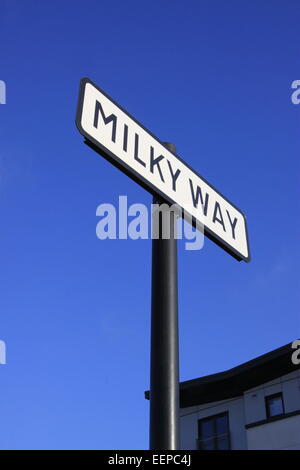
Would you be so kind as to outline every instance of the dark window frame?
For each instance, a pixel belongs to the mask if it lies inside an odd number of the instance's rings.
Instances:
[[[267,419],[271,419],[278,416],[283,416],[285,413],[285,409],[283,397],[283,393],[281,392],[279,392],[274,394],[265,396],[265,406]],[[282,408],[282,413],[280,413],[273,415],[270,412],[270,408],[269,404],[271,399],[275,399],[273,398],[281,398]]]
[[[213,423],[214,434],[210,437],[214,444],[214,450],[218,450],[217,444],[218,442],[218,438],[220,438],[224,435],[228,440],[228,450],[231,450],[230,426],[229,417],[229,413],[230,412],[227,411],[220,413],[214,415],[208,416],[204,418],[198,419],[198,438],[197,440],[198,446],[197,446],[199,450],[207,450],[201,448],[201,443],[208,439],[209,438],[205,439],[201,434],[201,423],[212,421]],[[224,433],[219,433],[218,435],[217,428],[217,418],[221,418],[222,417],[226,417],[227,419],[227,431]]]

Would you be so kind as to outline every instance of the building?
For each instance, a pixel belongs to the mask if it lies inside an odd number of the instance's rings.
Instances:
[[[219,373],[180,383],[180,406],[181,448],[189,450],[198,449],[231,449],[235,450],[274,449],[300,449],[300,366],[293,363],[292,356],[293,352],[292,345],[289,344],[224,372]]]

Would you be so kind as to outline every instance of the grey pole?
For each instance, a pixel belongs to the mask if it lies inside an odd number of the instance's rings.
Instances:
[[[178,450],[180,445],[179,438],[179,359],[178,336],[178,297],[177,262],[176,215],[169,210],[170,220],[170,239],[162,239],[163,216],[159,212],[159,221],[152,213],[154,230],[158,230],[159,238],[152,241],[152,291],[151,336],[150,407],[150,450]],[[166,148],[176,153],[176,149],[173,144],[165,143]],[[154,196],[153,203],[158,204],[164,203]],[[167,216],[164,220],[168,220]]]

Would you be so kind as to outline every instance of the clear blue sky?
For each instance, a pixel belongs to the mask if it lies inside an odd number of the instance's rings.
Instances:
[[[103,202],[115,203],[120,195],[127,195],[130,203],[151,203],[151,196],[85,145],[75,126],[75,115],[80,77],[88,76],[160,138],[177,144],[178,154],[246,213],[248,221],[252,259],[250,264],[240,263],[207,239],[201,252],[185,251],[183,242],[179,242],[180,374],[184,380],[224,370],[299,338],[299,153],[300,107],[291,103],[291,83],[300,77],[299,2],[295,0],[165,1],[37,1],[4,0],[0,8],[0,79],[7,83],[7,105],[0,105],[0,249],[1,253],[0,338],[7,343],[7,365],[0,366],[0,448],[5,449],[142,449],[148,447],[148,402],[144,400],[144,392],[149,386],[151,241],[101,241],[96,238],[96,207]]]

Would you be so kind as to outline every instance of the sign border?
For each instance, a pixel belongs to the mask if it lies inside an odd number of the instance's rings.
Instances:
[[[153,195],[158,197],[170,204],[178,204],[174,200],[155,187],[154,185],[129,166],[120,158],[109,150],[84,130],[81,125],[85,87],[89,83],[94,87],[123,112],[161,145],[163,146],[194,173],[241,214],[244,220],[246,240],[247,243],[248,257],[245,256],[216,234],[204,224],[204,235],[223,249],[232,256],[239,261],[244,261],[248,263],[251,261],[248,232],[247,219],[244,213],[201,175],[175,153],[166,148],[164,144],[151,132],[113,99],[102,89],[87,77],[81,78],[76,115],[76,124],[78,131],[86,138],[85,143],[95,151],[119,169],[129,177]],[[193,227],[196,227],[195,217],[185,211],[191,218]]]

